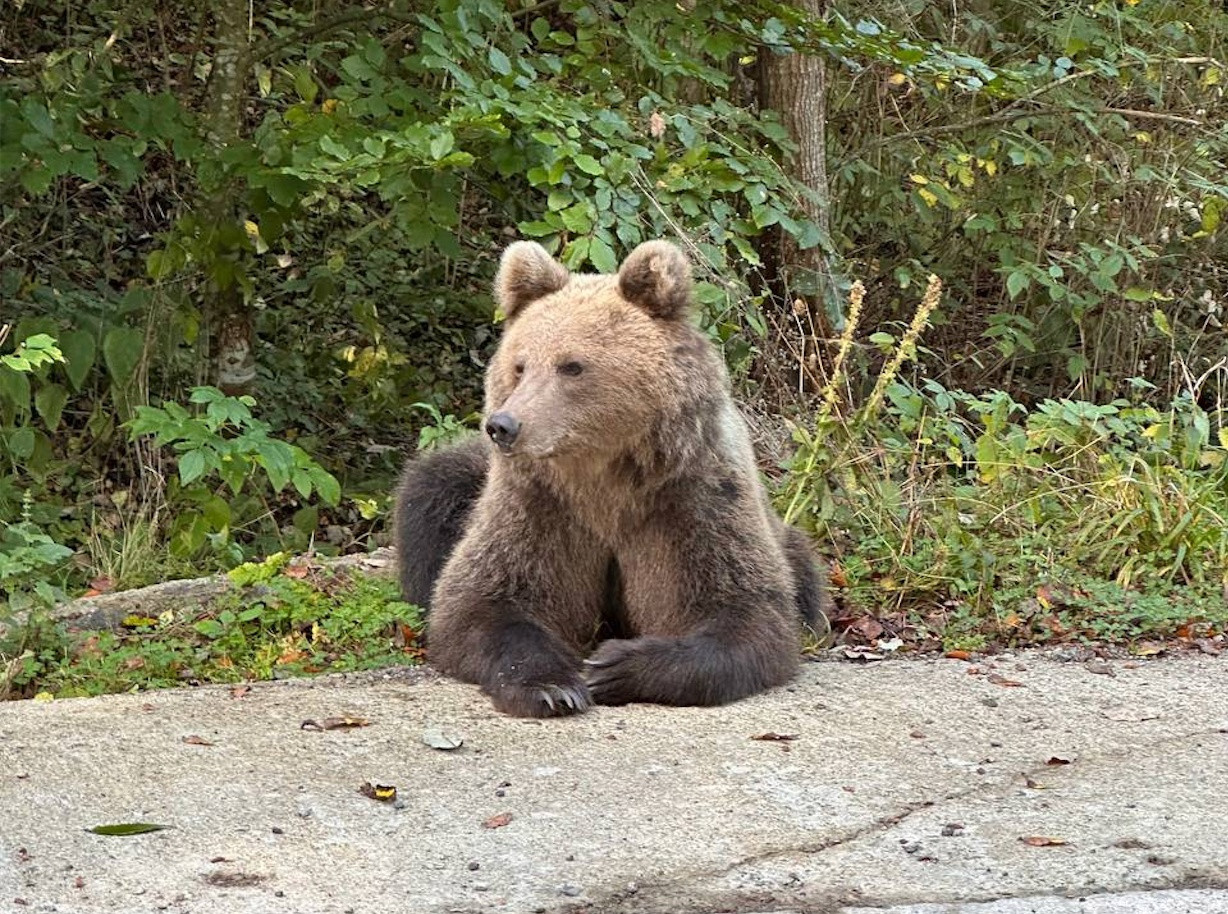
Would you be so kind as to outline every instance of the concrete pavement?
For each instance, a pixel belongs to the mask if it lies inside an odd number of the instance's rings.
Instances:
[[[1093,666],[1022,654],[973,665],[956,659],[808,664],[794,685],[723,708],[606,707],[570,720],[524,721],[498,716],[476,689],[419,669],[253,685],[245,692],[213,687],[88,699],[0,704],[0,911],[150,914],[542,912],[546,914],[697,914],[775,912],[967,914],[1228,914],[1228,657],[1189,656]],[[89,826],[135,821],[170,825],[165,831],[126,837],[92,835]],[[300,728],[303,720],[345,715],[369,719],[369,727],[319,732]],[[358,792],[363,782],[397,786],[398,803],[379,803]],[[422,741],[428,729],[463,738],[463,748],[441,752]]]

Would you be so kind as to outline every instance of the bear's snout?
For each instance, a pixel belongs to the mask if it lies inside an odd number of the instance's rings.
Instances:
[[[485,431],[498,447],[505,452],[510,450],[520,432],[520,423],[512,414],[505,412],[497,412],[489,417],[485,425]]]

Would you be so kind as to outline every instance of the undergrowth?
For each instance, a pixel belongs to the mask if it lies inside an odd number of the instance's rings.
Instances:
[[[782,500],[787,519],[810,529],[835,551],[844,599],[843,622],[859,634],[899,636],[923,645],[968,651],[997,645],[1076,640],[1131,642],[1146,638],[1214,636],[1228,629],[1228,435],[1222,391],[1228,383],[1228,368],[1222,362],[1197,379],[1184,372],[1185,388],[1168,403],[1149,402],[1152,385],[1136,379],[1130,396],[1103,405],[1065,398],[1022,404],[1001,390],[979,395],[947,389],[934,380],[907,381],[900,376],[942,294],[936,278],[862,404],[853,404],[843,367],[857,330],[862,289],[853,287],[848,319],[814,426],[794,430],[799,447]]]
[[[229,574],[237,589],[197,612],[182,614],[169,610],[158,616],[128,616],[119,631],[68,633],[45,615],[35,615],[0,639],[0,698],[21,698],[43,693],[58,697],[90,695],[210,682],[226,683],[283,678],[316,673],[360,670],[418,661],[421,651],[415,640],[422,626],[416,609],[400,600],[395,579],[291,563],[280,553],[263,562],[240,565]]]

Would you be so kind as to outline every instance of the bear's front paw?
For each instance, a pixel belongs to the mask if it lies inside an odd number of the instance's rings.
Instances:
[[[587,684],[594,700],[600,704],[619,705],[642,699],[646,672],[642,641],[635,640],[612,639],[603,642],[585,662]]]
[[[577,674],[571,674],[557,682],[539,683],[507,683],[489,691],[493,703],[499,711],[516,717],[542,717],[563,716],[581,713],[591,708],[592,700],[588,687]]]

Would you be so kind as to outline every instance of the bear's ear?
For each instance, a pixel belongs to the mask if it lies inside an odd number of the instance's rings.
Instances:
[[[618,272],[618,285],[621,295],[628,301],[638,306],[656,318],[670,320],[685,318],[690,308],[692,287],[691,266],[685,255],[671,243],[658,240],[640,244],[626,259]]]
[[[569,282],[570,272],[536,242],[518,241],[511,244],[502,256],[495,283],[496,298],[505,316],[510,319],[529,303],[560,290]]]

